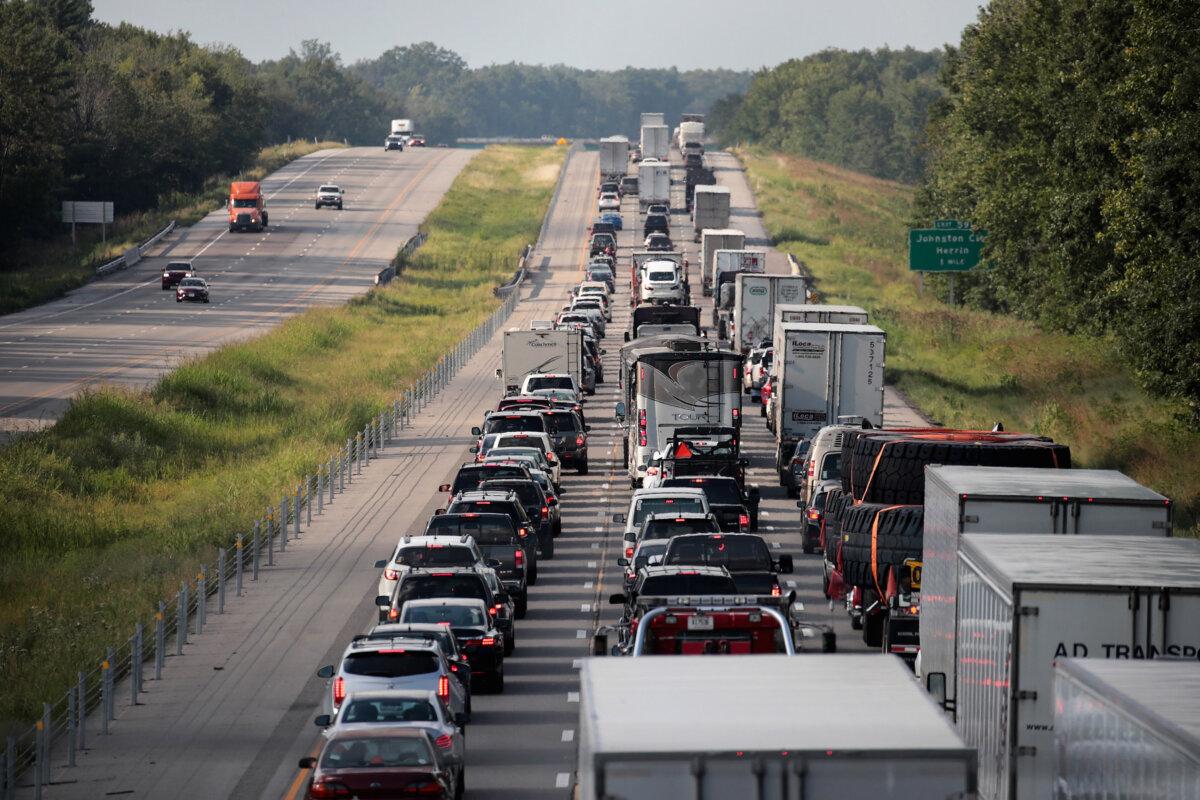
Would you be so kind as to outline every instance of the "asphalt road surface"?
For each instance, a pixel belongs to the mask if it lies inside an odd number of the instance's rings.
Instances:
[[[377,575],[372,562],[389,554],[400,535],[423,530],[424,522],[446,499],[436,491],[469,456],[470,430],[502,394],[492,370],[499,361],[502,334],[497,334],[418,418],[302,535],[224,615],[210,614],[204,635],[193,640],[182,658],[169,657],[163,682],[147,684],[144,704],[121,710],[108,738],[93,737],[77,768],[56,770],[52,797],[100,796],[302,798],[307,774],[297,769],[297,759],[315,752],[319,731],[312,723],[328,686],[313,674],[323,664],[334,663],[351,636],[373,626]],[[530,589],[528,616],[517,623],[517,650],[506,662],[506,693],[476,695],[467,738],[467,797],[513,800],[569,797],[574,778],[578,712],[578,670],[596,626],[617,621],[618,609],[607,604],[608,595],[620,589],[620,530],[610,518],[627,507],[630,490],[613,413],[616,398],[616,358],[629,322],[628,255],[641,238],[636,198],[624,203],[625,230],[619,236],[618,290],[604,348],[606,381],[584,406],[590,428],[590,474],[563,473],[563,528],[554,559],[541,562],[539,583]],[[596,214],[597,156],[586,152],[572,156],[521,301],[506,327],[527,327],[531,320],[552,318],[582,274],[586,227]],[[820,590],[820,557],[801,554],[798,511],[779,486],[773,468],[773,441],[754,405],[746,403],[742,443],[751,463],[747,478],[761,487],[760,531],[777,554],[792,553],[797,571],[788,577],[812,620],[834,626],[841,652],[867,649],[842,612],[828,609]],[[702,320],[710,320],[710,300],[699,297],[698,261],[683,203],[682,170],[675,169],[673,236],[689,257],[694,300],[703,304]],[[744,177],[733,163],[718,173],[721,182],[732,186],[738,224],[757,219]],[[821,658],[818,645],[800,657]],[[612,713],[637,714],[636,709],[612,709]]]
[[[387,153],[378,148],[352,148],[320,151],[290,163],[263,181],[271,225],[263,232],[229,233],[225,209],[214,211],[194,226],[171,233],[136,266],[89,284],[56,301],[0,318],[0,433],[36,429],[57,419],[80,390],[102,383],[144,387],[184,359],[238,338],[253,335],[312,305],[340,303],[369,289],[378,273],[434,207],[476,150],[430,148]],[[161,271],[167,260],[190,260],[211,286],[212,304],[176,303],[173,291],[161,290]],[[312,207],[317,185],[337,182],[345,191],[344,210]]]

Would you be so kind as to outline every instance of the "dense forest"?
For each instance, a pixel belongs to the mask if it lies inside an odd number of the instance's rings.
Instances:
[[[1200,418],[1200,58],[1200,5],[1191,0],[1131,3],[1126,0],[1058,0],[1046,3],[993,0],[947,58],[943,79],[949,95],[935,107],[931,122],[929,174],[917,201],[921,221],[945,217],[967,220],[990,232],[985,253],[990,268],[960,276],[966,300],[979,307],[1018,314],[1054,329],[1113,336],[1144,385],[1158,394],[1183,399]]]
[[[128,24],[114,26],[93,21],[91,0],[0,0],[0,243],[24,236],[61,232],[55,221],[61,199],[112,199],[119,213],[150,207],[170,193],[197,191],[209,175],[237,172],[264,146],[300,137],[376,144],[382,140],[391,117],[412,117],[435,143],[461,136],[592,136],[635,131],[640,110],[662,110],[675,119],[684,110],[704,111],[718,96],[746,89],[750,73],[634,69],[606,72],[517,64],[469,68],[459,55],[430,43],[394,48],[375,59],[346,66],[328,44],[307,40],[282,59],[253,64],[233,48],[197,46],[185,33],[159,34]]]
[[[775,149],[833,163],[879,177],[910,182],[919,180],[924,170],[924,138],[929,109],[944,93],[937,80],[943,53],[884,49],[854,51],[828,50],[757,72],[745,94],[726,95],[713,104],[709,116],[710,127],[724,143],[757,143]]]

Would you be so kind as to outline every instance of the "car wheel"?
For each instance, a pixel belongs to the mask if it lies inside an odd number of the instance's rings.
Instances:
[[[767,416],[766,410],[766,406],[764,405],[760,405],[760,416],[764,418]]]
[[[884,615],[881,613],[873,613],[865,617],[862,626],[862,635],[863,641],[868,647],[877,648],[881,647],[883,639],[883,631]]]
[[[181,303],[183,302],[182,298],[178,298],[178,296],[176,299],[177,303]]]
[[[504,693],[505,684],[504,671],[502,665],[496,672],[493,677],[493,688],[496,693]]]
[[[591,388],[587,390],[586,394],[589,396],[594,396],[596,392],[595,388]]]
[[[515,606],[515,614],[517,619],[524,619],[527,614],[528,601],[527,596],[521,596],[516,599]]]
[[[515,649],[515,633],[510,633],[508,637],[505,639],[504,654],[507,657],[512,655]]]
[[[577,469],[577,473],[580,475],[587,475],[589,469],[587,460],[583,460],[578,466]]]
[[[546,543],[543,544],[542,549],[542,556],[547,559],[551,560],[554,558],[555,548],[553,536],[551,536]]]
[[[527,581],[528,585],[536,585],[538,577],[538,571],[536,565],[528,572]]]
[[[314,208],[318,210],[321,208],[321,204],[319,203],[315,203],[314,206]]]

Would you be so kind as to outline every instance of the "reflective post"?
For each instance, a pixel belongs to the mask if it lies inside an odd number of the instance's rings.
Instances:
[[[188,590],[186,582],[181,583],[181,588],[178,599],[177,625],[176,640],[176,655],[182,655],[183,651],[183,647],[187,639],[188,617]]]
[[[237,597],[241,597],[243,592],[243,569],[244,547],[243,536],[239,534],[236,540],[235,547],[235,593]]]
[[[77,741],[78,747],[81,751],[86,748],[86,722],[87,708],[86,683],[84,673],[80,670],[77,674],[77,685],[76,692],[78,699],[78,706]]]
[[[68,757],[68,767],[72,767],[76,766],[77,731],[77,697],[75,687],[71,687],[68,691],[67,698],[68,702],[67,709]]]
[[[304,484],[305,494],[306,525],[311,527],[312,521],[313,481],[312,475],[306,475]]]
[[[205,567],[201,566],[200,571],[196,580],[196,592],[197,606],[195,618],[196,620],[196,635],[202,634],[205,621],[206,602],[207,590],[207,577]]]
[[[155,672],[155,680],[161,680],[162,676],[162,671],[165,659],[165,617],[166,605],[164,601],[159,601],[158,611],[155,616],[156,633]]]
[[[281,497],[279,509],[280,553],[285,552],[288,538],[289,519],[288,510],[288,497],[285,495]]]
[[[220,548],[218,552],[217,571],[217,609],[219,614],[223,614],[225,609],[225,585],[226,563],[226,552],[225,548]]]
[[[261,521],[257,519],[254,523],[252,540],[252,580],[257,581],[259,576],[261,543],[260,541],[261,529]]]
[[[318,515],[323,515],[325,488],[323,466],[318,464],[317,483],[317,499],[318,507],[317,511]]]

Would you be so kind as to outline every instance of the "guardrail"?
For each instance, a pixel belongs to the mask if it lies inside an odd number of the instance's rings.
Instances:
[[[805,262],[796,259],[794,255],[788,253],[787,256],[789,266],[790,274],[796,276],[802,276],[807,278],[808,293],[806,300],[810,303],[819,303],[819,296],[814,285],[814,277],[811,271]]]
[[[397,276],[403,265],[404,260],[426,241],[428,234],[424,231],[420,231],[408,239],[398,252],[388,267],[378,272],[373,282],[377,286],[386,285]]]
[[[78,672],[77,683],[55,702],[44,704],[41,718],[19,734],[7,736],[0,766],[0,799],[14,800],[18,777],[27,774],[38,800],[50,782],[52,766],[75,767],[77,754],[92,737],[107,735],[122,696],[130,707],[142,701],[144,682],[164,680],[167,655],[183,656],[187,645],[202,634],[210,614],[224,615],[227,603],[242,596],[246,582],[257,581],[262,570],[274,567],[276,557],[285,554],[289,541],[296,539],[353,480],[396,434],[413,425],[413,420],[505,323],[518,303],[525,273],[524,264],[533,247],[525,246],[513,281],[504,287],[504,303],[396,399],[376,415],[341,448],[285,494],[246,530],[234,534],[215,552],[215,559],[199,566],[195,579],[183,582],[175,596],[159,602],[157,610],[146,622],[136,622],[129,638],[108,649],[92,669]],[[410,252],[425,240],[420,233],[404,244]]]
[[[107,263],[97,266],[95,271],[98,276],[104,276],[121,269],[132,266],[141,260],[147,250],[176,228],[176,221],[172,220],[166,226],[139,245],[130,248],[121,256]]]

